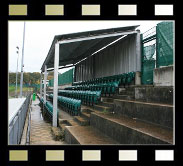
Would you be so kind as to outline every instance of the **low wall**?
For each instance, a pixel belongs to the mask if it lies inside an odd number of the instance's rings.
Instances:
[[[154,71],[153,76],[154,82],[152,83],[156,86],[174,86],[174,73],[173,66],[165,66],[167,67],[155,68]]]
[[[135,101],[121,100],[115,99],[114,102],[114,112],[118,114],[124,115],[132,118],[136,118],[140,120],[145,121],[149,123],[153,123],[159,125],[170,128],[173,128],[173,106],[161,104],[149,103]]]
[[[173,90],[174,90],[172,86],[158,86],[152,87],[145,86],[141,87],[136,87],[135,90],[135,100],[140,101],[149,102],[160,103],[169,104],[173,104]]]

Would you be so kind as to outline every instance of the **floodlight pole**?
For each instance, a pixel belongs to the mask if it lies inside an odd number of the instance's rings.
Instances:
[[[42,71],[40,74],[40,98],[42,98]]]
[[[22,52],[22,56],[21,69],[21,74],[20,87],[20,98],[22,98],[22,94],[23,80],[23,71],[24,63],[23,65],[24,61],[24,48],[25,34],[25,23],[24,21],[24,25],[23,38],[23,43]]]
[[[46,88],[47,74],[47,66],[45,64],[44,75],[44,101],[46,104]]]
[[[58,41],[55,45],[55,50],[54,65],[54,82],[53,97],[53,118],[52,123],[54,124],[51,124],[55,127],[57,127],[57,105],[58,89],[58,76],[59,60],[59,44]]]
[[[18,46],[16,47],[18,51],[16,52],[18,55],[17,60],[17,64],[16,77],[16,86],[15,95],[17,98],[17,84],[18,70],[18,66],[19,52],[19,47]]]

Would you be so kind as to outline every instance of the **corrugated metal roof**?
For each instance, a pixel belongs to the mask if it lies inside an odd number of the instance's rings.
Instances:
[[[70,43],[60,44],[59,51],[59,66],[63,66],[71,64],[75,64],[81,60],[89,56],[93,53],[121,37],[122,35],[120,36],[115,36],[103,38],[96,38],[98,39],[79,41]],[[138,26],[139,25],[135,26],[132,26],[116,28],[99,30],[83,32],[69,34],[59,35],[55,36],[47,56],[42,66],[41,70],[44,71],[44,66],[47,65],[47,69],[55,67],[54,66],[54,59],[55,45],[57,41],[61,41],[65,40],[69,41],[70,39],[85,38],[83,37],[97,36],[105,34],[113,34],[123,32],[127,32],[134,31]]]

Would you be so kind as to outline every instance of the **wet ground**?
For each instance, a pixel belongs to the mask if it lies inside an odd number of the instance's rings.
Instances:
[[[38,101],[37,97],[35,101],[32,101],[31,110],[31,121],[30,138],[30,145],[59,145],[66,144],[62,141],[55,141],[53,138],[51,131],[51,123],[45,121],[42,116],[41,111],[39,104],[39,99]]]

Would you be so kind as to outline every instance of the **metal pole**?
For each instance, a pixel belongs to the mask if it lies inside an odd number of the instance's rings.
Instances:
[[[25,34],[25,23],[24,21],[24,25],[23,38],[23,42],[22,53],[22,57],[21,70],[21,74],[20,87],[20,98],[22,98],[22,94],[23,80],[23,71],[24,63],[23,65],[24,61],[24,48]]]
[[[141,69],[141,41],[140,30],[137,30],[136,39],[136,59],[137,57],[136,61],[137,65],[136,63],[137,68],[136,66],[136,71],[139,71],[140,73]]]
[[[17,64],[16,77],[16,88],[15,95],[17,98],[17,83],[18,71],[18,65],[19,53],[19,47],[15,47],[18,49],[17,53],[18,55],[17,60]]]
[[[42,73],[40,73],[40,98],[42,98]]]
[[[46,87],[47,73],[47,66],[45,64],[44,77],[44,102],[46,102]]]
[[[53,123],[52,125],[56,127],[57,127],[57,105],[58,89],[58,76],[59,60],[59,43],[56,43],[55,46],[55,50],[54,65],[54,82],[53,97],[53,118],[52,123]]]

